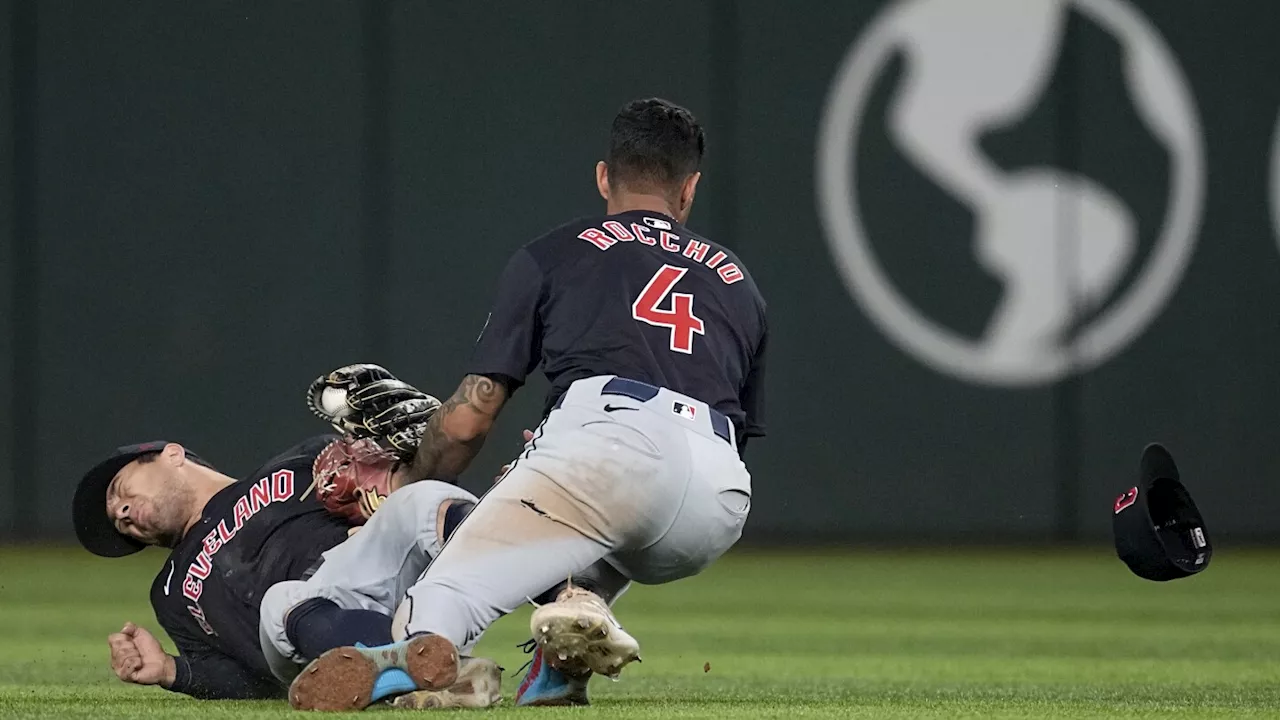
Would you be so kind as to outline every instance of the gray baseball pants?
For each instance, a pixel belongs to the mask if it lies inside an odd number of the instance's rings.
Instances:
[[[422,481],[392,492],[358,533],[323,554],[323,562],[309,579],[276,583],[264,594],[260,609],[260,645],[272,673],[285,684],[290,682],[310,659],[301,656],[286,636],[285,625],[288,612],[300,603],[313,598],[327,598],[342,608],[372,610],[395,618],[396,608],[405,602],[406,593],[441,551],[440,509],[443,504],[454,501],[477,502],[476,497],[461,487],[437,481]],[[625,588],[627,581],[606,563],[597,563],[583,572],[585,581],[607,598],[616,598]],[[393,636],[404,638],[402,623],[393,625]],[[469,651],[474,641],[460,650]],[[546,591],[553,583],[536,592]]]
[[[291,682],[308,660],[299,655],[286,636],[285,621],[290,609],[302,602],[314,598],[327,598],[342,608],[372,610],[392,616],[408,590],[440,552],[442,542],[438,525],[441,504],[451,501],[477,502],[474,495],[455,485],[434,481],[423,481],[391,492],[361,529],[346,540],[323,554],[323,563],[309,579],[276,583],[264,594],[260,608],[260,644],[272,672],[283,682]]]
[[[706,404],[670,391],[606,375],[575,381],[506,474],[482,499],[408,594],[396,617],[402,634],[436,632],[460,647],[469,647],[492,622],[548,588],[579,573],[601,559],[628,578],[643,584],[660,584],[698,574],[738,541],[750,507],[750,476],[736,450],[732,426]]]

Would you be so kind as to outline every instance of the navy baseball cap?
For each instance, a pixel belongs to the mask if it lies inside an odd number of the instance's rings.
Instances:
[[[152,441],[117,448],[113,454],[90,469],[82,478],[76,490],[72,505],[72,518],[77,538],[84,548],[97,555],[105,557],[121,557],[138,552],[145,548],[146,544],[119,532],[106,514],[106,492],[117,473],[126,465],[141,456],[162,450],[169,441]],[[213,467],[188,449],[185,458],[207,467]]]
[[[1203,518],[1186,487],[1182,484],[1177,466],[1168,450],[1158,443],[1151,443],[1144,449],[1140,463],[1138,483],[1120,495],[1114,503],[1113,526],[1117,554],[1135,575],[1153,581],[1165,581],[1187,577],[1200,572],[1207,567],[1212,556],[1212,548]]]

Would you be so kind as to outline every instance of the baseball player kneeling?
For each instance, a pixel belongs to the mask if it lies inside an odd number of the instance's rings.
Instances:
[[[452,681],[453,658],[497,619],[540,591],[602,561],[624,578],[652,585],[697,575],[738,541],[750,510],[751,478],[742,458],[748,439],[764,435],[762,393],[767,336],[765,302],[742,262],[730,249],[687,229],[704,149],[704,131],[687,109],[652,97],[629,103],[614,118],[607,157],[596,166],[596,187],[607,205],[605,214],[571,221],[516,250],[501,273],[496,300],[459,388],[425,424],[406,480],[457,476],[467,468],[508,399],[540,364],[551,385],[542,420],[523,453],[478,504],[419,581],[408,589],[409,602],[402,605],[404,640],[377,648],[343,647],[322,655],[292,683],[290,699],[297,708],[332,707],[333,696],[368,697],[383,668],[414,663],[432,668],[431,689]],[[615,620],[608,596],[573,586],[532,613],[531,628],[537,650],[515,700],[518,705],[585,704],[591,675],[616,676],[639,656],[639,643]]]

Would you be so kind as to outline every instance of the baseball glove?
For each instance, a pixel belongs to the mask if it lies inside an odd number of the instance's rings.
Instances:
[[[352,364],[319,377],[308,388],[307,403],[310,410],[342,433],[357,438],[373,438],[386,450],[402,460],[409,461],[415,453],[426,423],[441,405],[439,400],[398,379],[383,367],[372,364]]]
[[[371,438],[355,438],[347,436],[332,442],[321,451],[313,463],[313,474],[318,499],[329,512],[345,519],[352,525],[362,525],[368,520],[391,491],[392,476],[400,464],[397,459]]]

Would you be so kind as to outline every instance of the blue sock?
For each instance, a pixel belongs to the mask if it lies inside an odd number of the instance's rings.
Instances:
[[[373,611],[358,609],[353,610],[343,609],[332,601],[324,598],[313,598],[297,605],[289,613],[285,628],[286,636],[300,654],[309,659],[315,659],[328,650],[338,647],[354,645],[360,643],[369,647],[390,644],[392,640],[391,629],[392,617]]]

